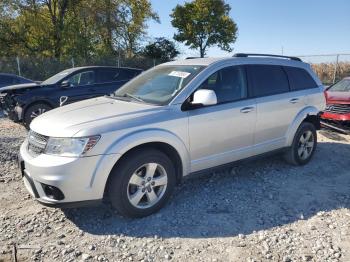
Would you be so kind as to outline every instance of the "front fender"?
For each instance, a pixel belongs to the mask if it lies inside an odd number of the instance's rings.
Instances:
[[[183,175],[189,174],[190,166],[190,162],[189,153],[183,141],[175,134],[169,131],[160,129],[155,129],[151,129],[141,130],[129,133],[120,137],[116,140],[106,149],[94,171],[90,181],[90,187],[95,187],[97,197],[102,197],[110,173],[115,165],[125,153],[134,148],[141,145],[154,142],[160,142],[165,143],[173,147],[178,153],[182,162]]]
[[[190,161],[190,157],[189,152],[185,144],[180,137],[173,133],[167,130],[154,128],[149,128],[151,129],[140,130],[129,133],[119,138],[107,148],[105,154],[118,154],[122,155],[124,154],[133,148],[147,143],[158,142],[164,143],[170,145],[176,150],[180,157],[182,162],[183,170],[183,175],[187,175],[189,173]]]
[[[289,127],[287,132],[286,141],[286,146],[288,147],[292,145],[295,134],[297,130],[300,125],[306,118],[308,116],[313,115],[311,116],[316,116],[319,114],[319,110],[315,107],[311,106],[307,106],[309,107],[306,107],[298,113]]]

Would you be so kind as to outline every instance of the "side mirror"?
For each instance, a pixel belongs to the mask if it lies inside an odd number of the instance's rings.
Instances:
[[[63,88],[67,88],[71,87],[71,85],[69,81],[70,80],[65,80],[61,82],[61,87]]]
[[[200,89],[195,92],[193,96],[193,101],[190,103],[193,105],[199,105],[206,106],[213,105],[217,104],[217,97],[214,91],[213,90],[205,89]]]

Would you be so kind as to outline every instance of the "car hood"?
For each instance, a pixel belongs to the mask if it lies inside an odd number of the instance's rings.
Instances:
[[[43,135],[54,137],[63,137],[84,136],[100,134],[107,132],[139,125],[142,124],[139,122],[147,123],[151,118],[155,119],[155,115],[169,108],[165,106],[158,106],[140,103],[117,100],[106,97],[100,97],[71,104],[52,110],[38,117],[32,121],[30,128],[34,131]]]
[[[326,91],[325,93],[326,95],[327,103],[349,103],[350,105],[350,92],[340,92],[330,91]]]
[[[23,84],[13,85],[7,86],[0,88],[0,94],[1,92],[10,91],[24,89],[36,87],[41,86],[37,83],[27,83]]]

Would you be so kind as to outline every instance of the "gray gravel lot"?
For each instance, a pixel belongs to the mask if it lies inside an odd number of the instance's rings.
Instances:
[[[71,209],[63,210],[44,207],[37,203],[27,194],[17,170],[16,155],[20,144],[23,140],[26,132],[24,128],[0,117],[0,261],[11,261],[16,253],[17,261],[193,261],[350,261],[350,138],[345,136],[322,131],[318,134],[320,142],[313,160],[305,167],[294,167],[287,164],[278,156],[270,157],[256,161],[245,162],[231,168],[213,173],[189,177],[177,189],[169,204],[158,213],[146,218],[133,220],[120,217],[107,206],[93,208]]]

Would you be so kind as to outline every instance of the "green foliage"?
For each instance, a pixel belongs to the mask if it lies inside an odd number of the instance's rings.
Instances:
[[[155,59],[156,59],[161,62],[167,62],[172,60],[180,53],[176,48],[174,42],[171,41],[165,38],[156,38],[154,42],[149,44],[145,46],[142,52],[143,55],[150,58]]]
[[[230,45],[236,41],[238,28],[236,24],[229,16],[230,6],[223,1],[225,0],[195,0],[191,2],[187,2],[183,5],[178,5],[173,9],[173,13],[171,14],[173,26],[178,29],[178,33],[174,35],[174,39],[181,42],[193,49],[199,49],[201,58],[205,56],[207,48],[214,45],[218,45],[223,50],[228,51],[232,51],[232,47]]]
[[[0,56],[40,56],[61,60],[69,57],[82,58],[90,58],[98,56],[115,55],[122,52],[130,57],[138,51],[140,42],[146,34],[147,26],[146,22],[150,19],[160,21],[157,15],[153,10],[149,0],[34,0],[0,0]]]

